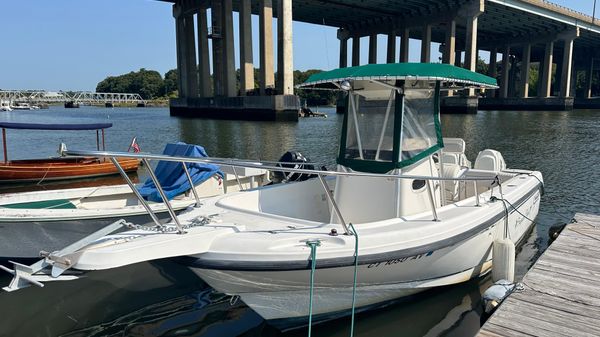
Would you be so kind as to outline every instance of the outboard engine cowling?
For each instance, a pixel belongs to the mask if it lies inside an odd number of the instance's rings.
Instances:
[[[300,169],[310,170],[314,170],[314,165],[310,164],[310,160],[298,151],[288,151],[282,155],[277,166],[280,167]],[[271,179],[274,183],[278,183],[294,181],[303,181],[312,178],[317,176],[312,174],[289,172],[279,171],[273,171]]]

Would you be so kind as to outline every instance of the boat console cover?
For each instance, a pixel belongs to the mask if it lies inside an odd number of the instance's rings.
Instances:
[[[159,161],[154,171],[165,193],[169,200],[187,191],[191,188],[181,163],[170,161]],[[167,144],[163,152],[164,155],[175,156],[181,156],[197,158],[208,157],[205,149],[201,146],[180,142],[173,144]],[[194,184],[197,185],[207,180],[214,175],[219,174],[223,178],[223,174],[217,165],[201,163],[186,163],[190,175]],[[149,201],[162,202],[162,199],[155,185],[151,179],[147,179],[145,183],[138,190],[143,197]]]

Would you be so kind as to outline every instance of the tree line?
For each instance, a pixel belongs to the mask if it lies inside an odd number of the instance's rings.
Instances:
[[[178,96],[178,78],[176,69],[169,70],[163,77],[158,71],[142,68],[138,71],[132,71],[125,74],[114,76],[109,76],[97,84],[96,92],[109,92],[136,93],[148,100],[173,98]],[[317,105],[334,105],[336,97],[334,92],[328,91],[316,91],[296,90],[295,94],[300,97],[302,101],[312,106]],[[297,70],[293,72],[294,84],[303,83],[311,75],[323,71],[316,69],[310,69],[312,70],[302,71]],[[238,92],[240,87],[240,72],[238,68],[236,75],[236,87]],[[255,68],[254,72],[255,84],[255,88],[258,88],[259,70]],[[258,94],[258,89],[254,89],[246,94]],[[268,91],[272,94],[277,94],[277,90],[273,89]],[[278,86],[277,79],[274,87]],[[213,83],[211,75],[211,83]]]

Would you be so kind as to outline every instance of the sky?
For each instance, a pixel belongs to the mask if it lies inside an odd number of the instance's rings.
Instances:
[[[118,75],[143,68],[157,70],[162,74],[176,67],[175,40],[175,28],[171,4],[162,1],[142,0],[33,0],[17,1],[1,0],[0,5],[2,38],[0,44],[0,89],[86,90],[95,91],[96,84],[107,76]],[[337,68],[339,60],[339,45],[335,28],[294,22],[293,28],[294,50],[294,68],[300,70]],[[594,0],[552,0],[558,4],[591,15]],[[258,18],[253,15],[254,53],[255,66],[258,67]],[[378,35],[378,62],[385,62],[386,36]],[[410,61],[418,61],[421,43],[417,40],[410,40]],[[236,68],[239,64],[237,13],[234,13],[234,21],[236,57]],[[364,37],[361,41],[361,60],[367,60],[368,39]],[[432,44],[432,60],[439,58],[438,45]]]

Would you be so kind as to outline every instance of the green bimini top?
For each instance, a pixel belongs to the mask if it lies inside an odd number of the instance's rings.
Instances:
[[[337,83],[347,80],[372,80],[387,81],[391,80],[424,81],[441,81],[442,87],[466,86],[470,87],[489,88],[494,89],[498,87],[496,79],[462,68],[447,64],[435,63],[394,63],[390,64],[371,64],[337,69],[311,75],[305,82],[297,86],[298,88],[331,89],[339,89]]]

